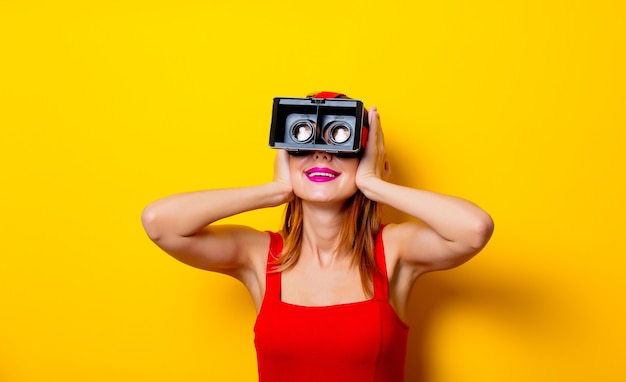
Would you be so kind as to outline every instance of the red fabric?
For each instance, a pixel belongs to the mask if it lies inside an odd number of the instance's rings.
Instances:
[[[345,95],[340,93],[334,92],[322,91],[324,92],[320,92],[314,95],[314,98],[336,98],[342,96],[346,97],[345,96]]]
[[[352,381],[403,382],[408,332],[408,326],[400,320],[388,301],[388,287],[382,239],[380,232],[376,240],[376,261],[383,274],[374,277],[374,297],[367,301],[320,307],[299,306],[280,301],[281,273],[275,272],[267,273],[266,293],[254,329],[260,382],[296,381],[301,382],[348,382]],[[271,233],[271,243],[268,255],[268,270],[271,270],[271,262],[282,249],[282,237],[276,233]]]
[[[365,148],[367,144],[369,133],[369,129],[364,126],[363,127],[361,131],[361,147]]]

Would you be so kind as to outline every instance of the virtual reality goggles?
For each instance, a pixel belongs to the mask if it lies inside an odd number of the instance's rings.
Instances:
[[[322,151],[343,156],[360,156],[367,140],[369,125],[367,119],[367,112],[361,101],[347,98],[337,98],[346,96],[338,93],[323,92],[307,98],[288,98],[278,97],[274,98],[269,143],[269,147],[285,149],[292,155],[302,155],[316,151]]]

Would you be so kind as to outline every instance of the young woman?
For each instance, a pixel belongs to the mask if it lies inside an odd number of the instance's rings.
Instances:
[[[142,222],[149,237],[163,250],[183,262],[195,267],[230,275],[241,281],[250,293],[258,312],[255,334],[260,381],[366,381],[403,382],[407,337],[406,310],[411,288],[421,274],[457,266],[467,261],[485,246],[493,231],[493,222],[489,215],[474,204],[459,198],[393,184],[385,180],[389,170],[377,108],[371,107],[368,114],[369,133],[362,157],[343,157],[321,151],[296,156],[279,149],[276,156],[273,181],[252,187],[210,190],[172,195],[148,205],[142,215]],[[220,219],[254,209],[277,206],[287,203],[284,226],[281,232],[263,232],[244,226],[216,224]],[[382,225],[380,209],[383,203],[415,218],[414,222]]]

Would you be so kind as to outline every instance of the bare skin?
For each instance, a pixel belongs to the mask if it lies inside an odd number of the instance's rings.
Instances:
[[[352,266],[349,259],[337,250],[339,228],[344,218],[340,208],[358,188],[369,199],[385,204],[414,217],[417,221],[387,225],[383,232],[391,304],[401,319],[406,320],[406,308],[413,284],[423,273],[452,268],[466,262],[485,246],[493,231],[493,221],[487,213],[474,204],[461,198],[396,185],[385,180],[389,170],[378,111],[373,106],[369,112],[370,132],[365,152],[360,161],[355,158],[343,158],[323,152],[302,156],[290,156],[280,149],[276,156],[273,181],[266,184],[243,188],[200,191],[169,196],[147,206],[142,213],[142,222],[149,237],[166,252],[183,262],[198,268],[224,273],[239,279],[249,290],[258,312],[265,292],[265,277],[269,235],[245,226],[215,224],[220,219],[254,209],[279,206],[297,195],[303,200],[303,247],[297,264],[282,273],[282,300],[287,303],[308,306],[323,306],[363,301],[369,298],[363,290],[358,269]],[[304,172],[313,167],[329,168],[341,174],[329,182],[311,182]]]

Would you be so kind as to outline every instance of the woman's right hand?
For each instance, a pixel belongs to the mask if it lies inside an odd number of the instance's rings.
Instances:
[[[293,191],[290,174],[289,163],[289,155],[286,150],[278,149],[276,154],[274,166],[274,175],[273,182],[280,186],[281,191],[284,197],[282,203],[289,202],[293,197]]]

